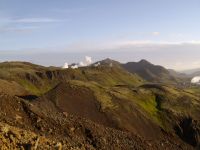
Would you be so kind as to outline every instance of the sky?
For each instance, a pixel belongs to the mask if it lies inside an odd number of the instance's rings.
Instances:
[[[200,9],[200,0],[0,0],[0,62],[7,61],[27,61],[48,66],[61,66],[66,62],[71,63],[79,61],[87,55],[92,57],[94,61],[100,60],[108,57],[124,63],[130,61],[138,61],[141,59],[146,59],[152,63],[162,65],[166,67],[178,70],[182,70],[196,68],[200,68]]]

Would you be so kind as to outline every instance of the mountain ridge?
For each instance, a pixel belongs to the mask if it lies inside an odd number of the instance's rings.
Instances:
[[[134,146],[147,149],[148,142],[152,145],[152,149],[162,149],[164,145],[168,149],[192,149],[199,146],[200,111],[199,87],[192,87],[178,86],[175,79],[174,84],[168,80],[171,76],[169,71],[161,66],[154,65],[145,60],[140,61],[135,63],[131,62],[131,68],[135,69],[139,69],[131,73],[119,62],[109,59],[96,62],[100,65],[93,65],[82,67],[75,69],[70,68],[66,69],[55,67],[45,67],[23,62],[0,63],[0,81],[7,86],[0,86],[0,107],[2,111],[0,114],[0,124],[5,123],[12,128],[14,126],[18,128],[24,128],[26,133],[28,129],[37,134],[43,134],[66,141],[72,140],[64,136],[74,138],[86,148],[88,146],[94,149],[106,149],[105,145],[115,142],[107,135],[110,131],[115,138],[119,140],[118,136],[133,138],[133,140],[124,140],[114,146],[125,147],[130,150]],[[147,80],[146,76],[150,74],[153,78],[164,74],[165,79],[159,80]],[[139,136],[145,145],[142,147],[135,136],[128,136],[133,135]],[[140,69],[144,70],[143,79]],[[101,141],[102,137],[106,139],[106,142]],[[102,136],[101,131],[107,132]],[[4,138],[7,137],[2,133]],[[125,142],[130,142],[130,145]]]

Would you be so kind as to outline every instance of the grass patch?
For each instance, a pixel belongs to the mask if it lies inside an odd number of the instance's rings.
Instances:
[[[157,124],[162,127],[164,127],[163,122],[160,115],[161,103],[159,103],[159,105],[156,100],[156,95],[154,94],[150,91],[143,89],[137,89],[135,93],[133,90],[134,89],[128,88],[115,87],[109,92],[118,98],[120,99],[124,99],[129,101],[137,105],[141,108],[146,112],[145,115],[146,116],[152,120]],[[158,104],[159,106],[160,107],[158,110]],[[128,107],[127,110],[129,109]]]
[[[70,85],[75,86],[80,86],[88,88],[92,91],[93,91],[95,98],[96,96],[97,101],[99,101],[101,105],[101,109],[104,111],[106,109],[116,109],[116,106],[113,104],[112,99],[108,93],[107,92],[108,89],[105,87],[103,87],[97,83],[92,81],[88,82],[85,82],[76,80],[73,80],[69,81]]]
[[[39,87],[26,80],[19,79],[18,81],[19,83],[20,84],[28,91],[32,94],[38,96],[40,96],[48,91],[53,88],[56,84],[57,83],[51,84],[47,82],[46,85],[44,82],[43,85],[39,86]]]

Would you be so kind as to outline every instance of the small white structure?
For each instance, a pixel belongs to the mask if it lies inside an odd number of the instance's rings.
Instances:
[[[196,84],[200,84],[200,76],[195,76],[197,77],[192,78],[191,83]]]

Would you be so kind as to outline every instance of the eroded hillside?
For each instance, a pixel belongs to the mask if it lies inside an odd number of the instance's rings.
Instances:
[[[92,66],[75,69],[64,69],[53,67],[46,67],[20,62],[8,62],[0,64],[0,93],[0,105],[1,111],[0,116],[1,134],[1,138],[5,147],[9,145],[17,148],[24,147],[24,148],[37,146],[41,148],[48,147],[53,148],[57,146],[66,149],[106,149],[109,147],[111,149],[193,149],[199,147],[200,115],[200,99],[197,90],[177,88],[174,84],[168,83],[159,83],[148,82],[136,73],[129,73],[115,61],[111,67],[109,59],[103,64],[96,67]],[[11,132],[17,132],[20,136],[16,136]],[[4,126],[10,129],[3,131]],[[12,144],[12,139],[16,141]]]

